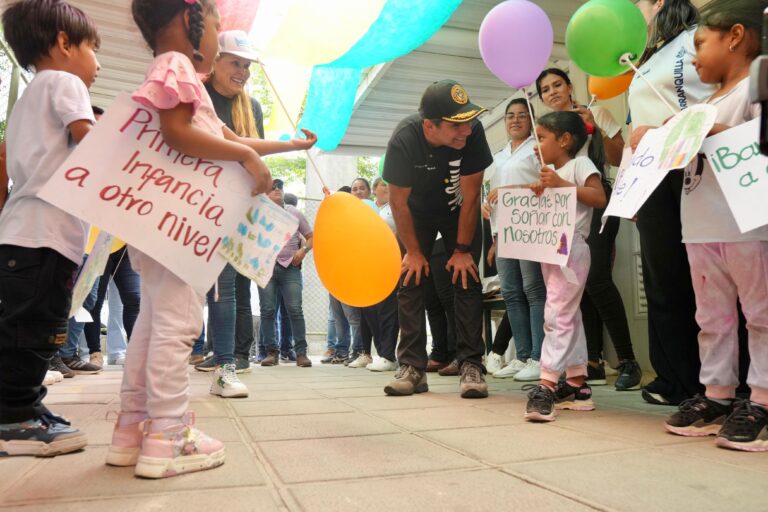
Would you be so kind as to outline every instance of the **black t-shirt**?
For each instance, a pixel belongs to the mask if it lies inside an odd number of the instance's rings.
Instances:
[[[232,108],[233,98],[229,98],[222,95],[216,91],[211,82],[206,82],[205,86],[210,96],[216,113],[220,120],[229,128],[234,131],[234,127],[232,117]],[[262,107],[258,101],[251,97],[251,105],[258,133],[261,138],[264,139],[264,127]]]
[[[397,186],[411,188],[411,193],[408,204],[412,213],[435,215],[444,215],[459,208],[463,200],[459,182],[460,176],[466,176],[482,172],[494,161],[481,123],[473,121],[472,131],[464,148],[459,150],[444,146],[434,147],[429,144],[424,136],[421,117],[415,113],[399,123],[389,141],[384,162],[383,177],[387,182]]]

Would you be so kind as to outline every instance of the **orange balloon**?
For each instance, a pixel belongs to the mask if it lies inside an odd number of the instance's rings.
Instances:
[[[385,299],[396,287],[400,276],[401,254],[396,238],[385,222],[372,208],[350,194],[342,192],[337,192],[322,201],[316,218],[313,236],[313,253],[318,274],[323,284],[333,296],[343,303],[358,307],[374,305]]]
[[[617,96],[625,92],[629,87],[634,76],[634,72],[630,72],[614,77],[606,78],[594,76],[590,76],[588,80],[588,89],[590,94],[600,100],[606,100]]]

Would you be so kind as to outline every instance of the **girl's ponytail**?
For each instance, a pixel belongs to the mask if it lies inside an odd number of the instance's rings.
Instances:
[[[605,167],[606,161],[603,137],[601,132],[599,129],[593,128],[594,132],[591,137],[591,140],[588,147],[588,156],[600,173],[603,178],[605,178]]]
[[[204,57],[199,50],[201,41],[204,31],[204,24],[203,9],[201,4],[198,0],[190,1],[185,0],[189,5],[189,24],[188,37],[193,47],[193,58],[198,61],[203,61]]]

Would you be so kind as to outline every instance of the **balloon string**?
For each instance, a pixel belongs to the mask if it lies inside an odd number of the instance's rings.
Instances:
[[[261,61],[257,61],[265,77],[276,97],[280,106],[294,131],[299,132],[296,124],[291,117],[281,97],[269,76],[264,65]],[[320,172],[319,168],[313,158],[309,150],[304,150],[311,164],[311,166],[321,183],[323,190],[329,190]]]
[[[592,107],[595,102],[597,98],[597,96],[593,94],[589,103],[586,108],[589,109]]]
[[[631,54],[624,54],[620,59],[620,63],[631,67],[635,73],[635,75],[640,77],[651,89],[658,97],[669,109],[672,115],[676,115],[679,111],[672,106],[663,96],[653,84],[642,74],[631,60]]]
[[[535,132],[535,122],[536,122],[530,100],[527,88],[524,88],[523,91],[525,96],[529,114],[532,122],[531,127],[532,125],[533,137],[537,145],[538,151],[538,156],[542,167],[545,166],[541,150],[541,145],[539,140]]]

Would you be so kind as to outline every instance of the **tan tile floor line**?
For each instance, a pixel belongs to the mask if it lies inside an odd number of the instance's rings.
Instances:
[[[527,484],[563,497],[570,500],[598,511],[605,512],[615,512],[615,509],[602,505],[582,496],[575,494],[563,489],[548,485],[529,476],[521,474],[509,469],[501,469],[502,472],[511,476]]]

